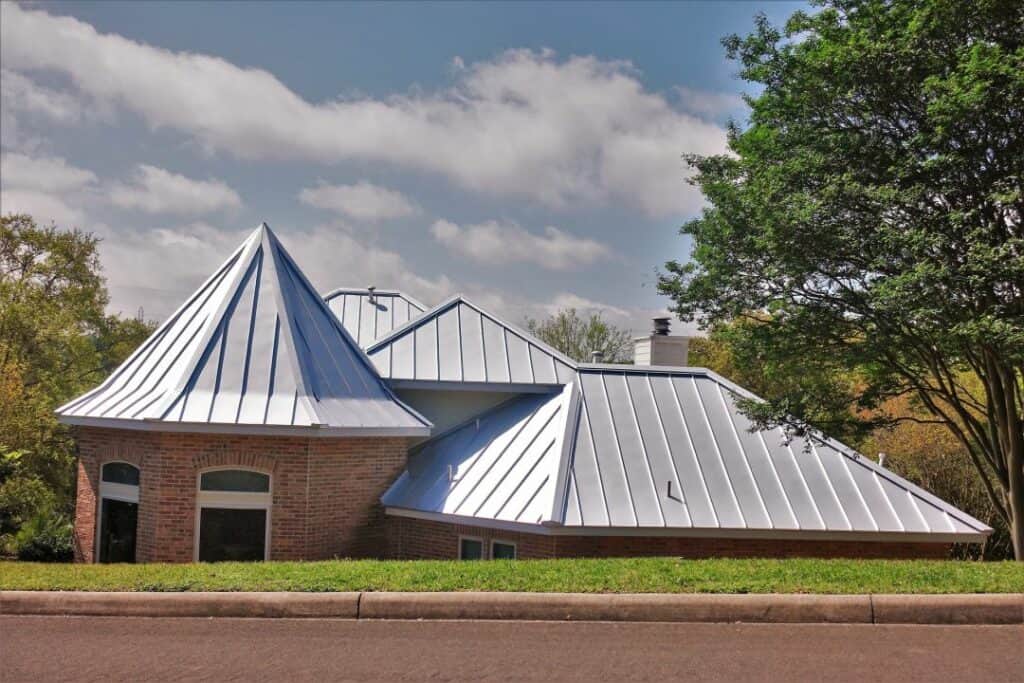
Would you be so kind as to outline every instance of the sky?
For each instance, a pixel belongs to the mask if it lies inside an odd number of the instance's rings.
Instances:
[[[681,155],[724,153],[728,120],[745,121],[744,93],[751,93],[719,43],[724,35],[750,32],[757,12],[780,24],[803,3],[755,2],[598,3],[327,3],[57,2],[0,4],[0,213],[27,212],[43,223],[84,229],[100,236],[100,253],[113,311],[163,321],[259,223],[266,220],[321,292],[344,286],[402,290],[431,306],[458,292],[512,322],[549,315],[566,306],[597,313],[639,335],[671,304],[656,292],[657,274],[668,259],[686,260],[691,246],[678,227],[701,211],[703,199],[691,184]],[[677,322],[675,332],[694,331]]]

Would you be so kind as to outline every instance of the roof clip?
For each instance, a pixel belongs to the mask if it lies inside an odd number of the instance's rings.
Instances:
[[[674,499],[673,491],[672,486],[672,481],[668,479],[667,484],[667,497],[670,499]]]

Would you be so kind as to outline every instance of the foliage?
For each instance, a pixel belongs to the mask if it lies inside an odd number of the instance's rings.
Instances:
[[[590,362],[594,351],[602,353],[602,362],[613,363],[626,363],[631,361],[632,353],[632,343],[629,331],[614,326],[604,320],[601,313],[595,313],[582,318],[574,308],[566,308],[542,321],[527,318],[526,325],[531,333],[554,348],[579,362]]]
[[[414,561],[341,560],[314,562],[262,562],[250,563],[50,565],[16,562],[0,562],[0,590],[152,591],[504,591],[608,593],[812,593],[843,594],[892,593],[994,593],[1019,592],[1024,581],[1024,565],[1011,562],[834,559],[725,559],[631,558],[486,561]]]
[[[886,453],[885,466],[953,505],[963,510],[992,527],[994,531],[982,548],[972,546],[954,549],[958,557],[981,557],[985,559],[1012,559],[1013,552],[1007,527],[993,506],[963,446],[950,431],[943,426],[932,423],[904,420],[888,428],[880,428],[870,436],[861,448],[866,454]],[[908,396],[890,399],[880,409],[890,414],[928,418],[926,411]]]
[[[80,231],[38,226],[28,215],[0,216],[0,526],[0,534],[12,534],[20,523],[50,511],[55,523],[73,510],[74,447],[68,431],[55,420],[54,409],[100,382],[118,364],[152,331],[152,325],[142,320],[105,314],[108,297],[100,271],[96,238]]]
[[[813,14],[795,13],[781,32],[760,17],[751,36],[725,38],[727,53],[739,63],[741,77],[757,86],[748,128],[730,127],[730,155],[688,158],[710,207],[682,228],[694,241],[691,261],[670,263],[658,286],[673,298],[680,317],[707,325],[756,315],[759,322],[744,348],[776,363],[825,362],[857,379],[839,388],[845,396],[768,401],[755,417],[761,424],[812,425],[835,402],[851,403],[850,430],[866,419],[873,428],[886,420],[879,407],[890,399],[913,395],[931,419],[951,431],[974,465],[997,514],[1009,525],[1017,559],[1024,559],[1024,184],[1024,6],[1017,0],[919,1],[833,0]]]
[[[51,509],[36,515],[24,522],[14,538],[14,551],[19,560],[33,562],[70,562],[73,558],[73,524],[63,515],[54,513]]]
[[[691,365],[712,369],[760,397],[769,400],[768,404],[740,398],[738,405],[756,419],[763,410],[775,410],[778,405],[789,414],[799,414],[831,436],[856,446],[873,431],[872,420],[852,420],[849,396],[857,387],[857,376],[826,355],[807,357],[764,352],[764,346],[786,344],[786,339],[765,339],[763,335],[771,334],[771,327],[763,324],[768,318],[751,316],[728,323],[716,323],[705,337],[696,337],[690,340],[689,360]]]
[[[25,521],[39,514],[56,508],[57,500],[53,490],[37,477],[29,476],[7,476],[0,485],[0,538],[16,532]]]

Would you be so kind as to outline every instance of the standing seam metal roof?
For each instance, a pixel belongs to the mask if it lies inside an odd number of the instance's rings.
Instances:
[[[377,374],[372,364],[345,331],[265,223],[157,330],[101,386],[56,410],[62,422],[92,425],[114,420],[113,425],[131,428],[206,427],[202,430],[265,433],[268,428],[316,427],[324,435],[344,433],[410,435],[428,435],[430,423],[396,399]]]
[[[427,310],[426,306],[413,298],[397,290],[374,290],[372,303],[369,289],[347,288],[338,288],[323,296],[328,305],[353,339],[364,349],[377,340],[383,338],[393,330],[420,316]]]
[[[530,335],[484,311],[461,295],[456,295],[373,344],[367,351],[382,376],[394,380],[440,381],[498,384],[562,385],[574,380],[576,362]]]
[[[547,533],[579,533],[600,529],[736,532],[766,535],[806,534],[831,537],[908,537],[966,541],[979,540],[992,531],[986,525],[833,440],[814,437],[789,437],[780,430],[756,430],[736,406],[736,397],[750,394],[705,369],[632,368],[627,366],[580,366],[577,382],[557,394],[526,397],[503,405],[456,430],[429,440],[382,501],[395,510],[457,516],[465,521],[542,523]],[[534,472],[520,464],[537,458],[537,443],[545,447],[542,472],[559,471],[555,482],[539,487]],[[538,498],[522,511],[496,502],[535,489]],[[450,464],[456,467],[458,485],[446,491],[442,481]],[[455,494],[469,487],[478,492],[470,505]],[[567,414],[558,422],[542,417],[557,409]],[[485,477],[474,463],[480,458],[489,462]],[[527,430],[532,423],[543,424],[536,434]]]

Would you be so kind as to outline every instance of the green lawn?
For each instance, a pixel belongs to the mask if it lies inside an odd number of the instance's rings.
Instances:
[[[608,593],[626,592],[785,593],[943,593],[1024,592],[1024,563],[1002,562],[812,560],[688,560],[654,558],[642,559],[549,560],[473,562],[437,561],[346,561],[196,564],[100,565],[48,564],[0,562],[0,590],[188,591],[518,591]]]

